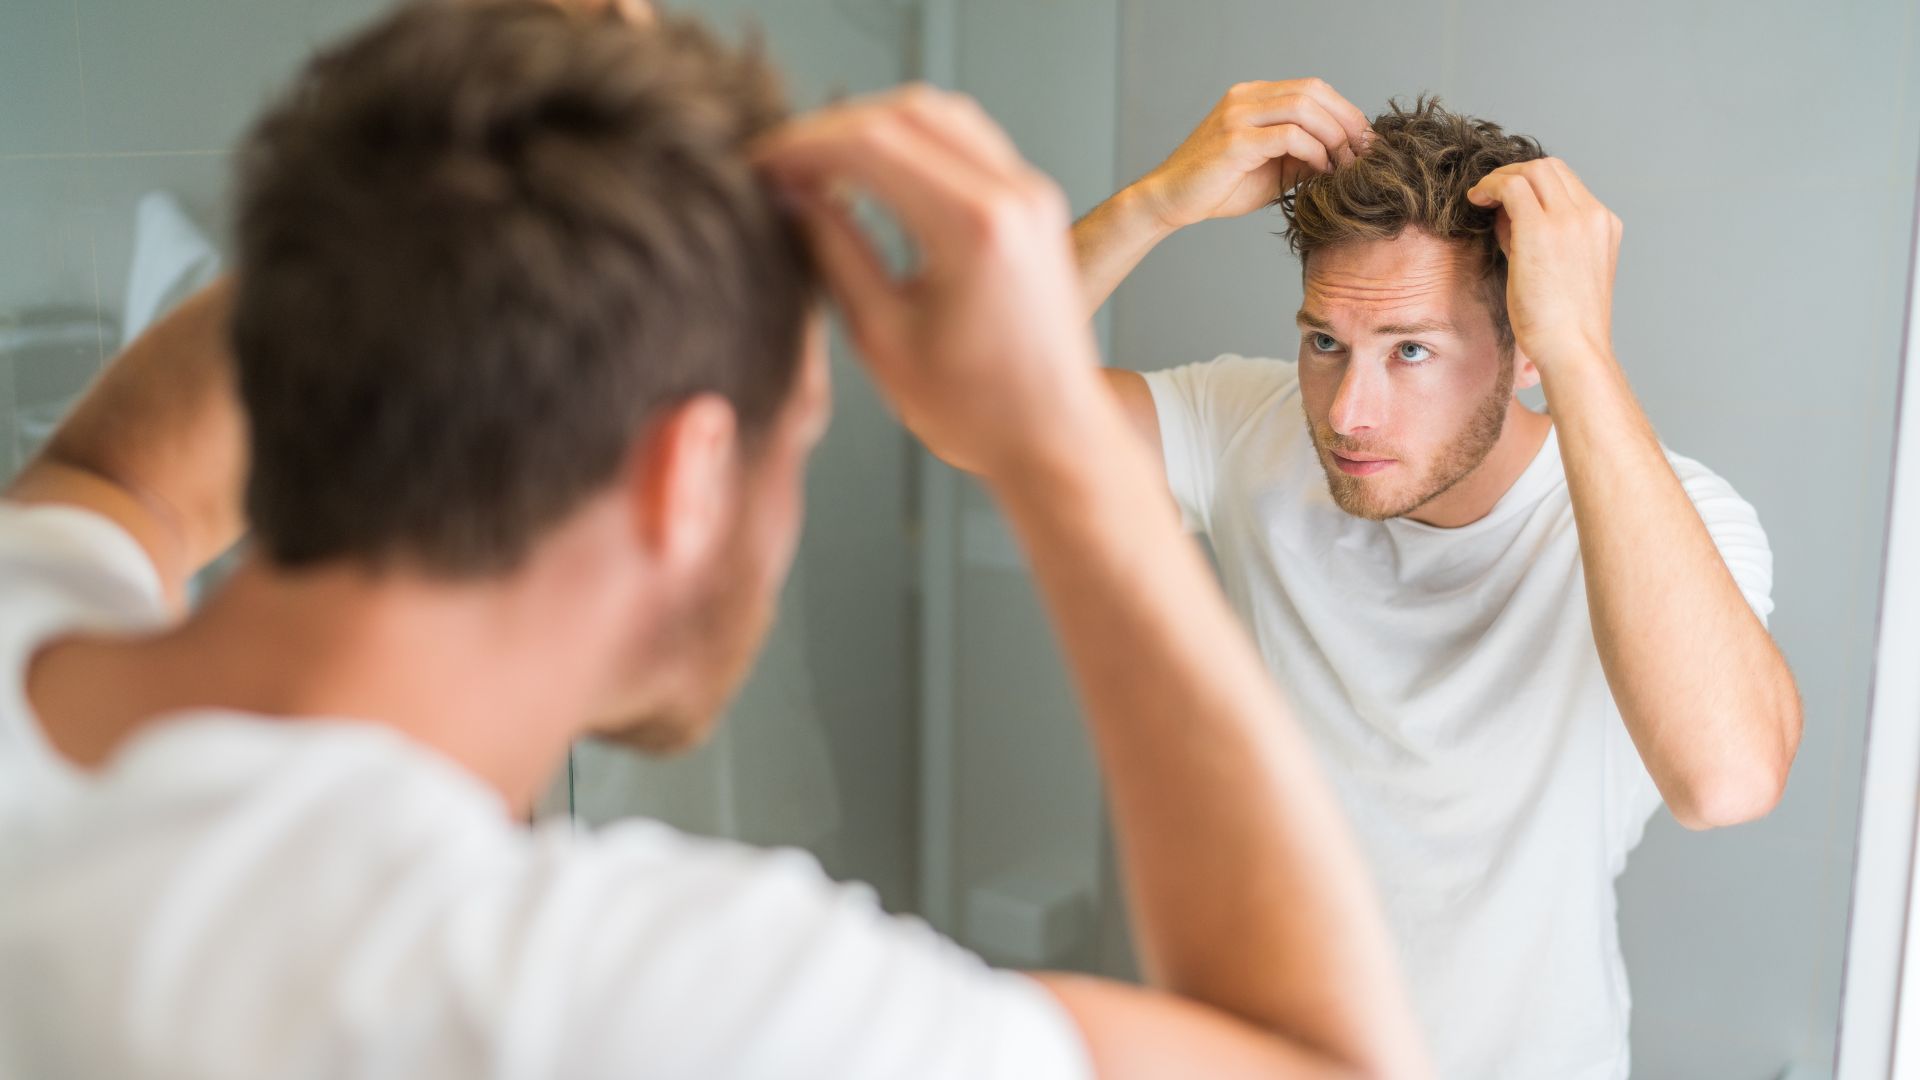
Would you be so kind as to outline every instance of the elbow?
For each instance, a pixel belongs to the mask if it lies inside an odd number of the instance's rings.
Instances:
[[[1773,747],[1755,748],[1686,780],[1678,797],[1667,800],[1670,811],[1681,825],[1696,832],[1742,824],[1762,819],[1777,806],[1784,793],[1800,738],[1801,718],[1799,701],[1794,695],[1780,714],[1779,738]]]
[[[1756,771],[1752,776],[1725,776],[1693,785],[1684,797],[1667,801],[1669,809],[1678,823],[1689,830],[1702,831],[1748,823],[1766,816],[1777,804],[1784,790],[1784,771],[1776,776]]]

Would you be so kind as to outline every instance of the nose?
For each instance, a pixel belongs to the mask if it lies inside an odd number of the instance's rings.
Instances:
[[[1379,426],[1384,416],[1388,389],[1384,373],[1377,366],[1358,362],[1349,362],[1331,407],[1328,421],[1334,431],[1343,436],[1358,436],[1371,432]]]

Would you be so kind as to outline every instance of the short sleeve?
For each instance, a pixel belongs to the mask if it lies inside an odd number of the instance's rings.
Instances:
[[[1754,508],[1736,493],[1730,483],[1693,460],[1669,454],[1670,461],[1746,601],[1765,626],[1775,606],[1770,594],[1773,581],[1773,561],[1769,541]]]
[[[26,809],[45,808],[71,781],[72,770],[49,746],[25,698],[25,664],[48,639],[65,634],[89,632],[129,632],[157,625],[168,616],[158,575],[139,543],[110,519],[85,509],[56,505],[30,505],[0,499],[0,813],[10,819]]]
[[[1189,531],[1210,531],[1214,496],[1222,458],[1240,430],[1298,384],[1293,363],[1228,354],[1208,361],[1142,374],[1153,396],[1168,483]]]
[[[1086,1080],[1092,1069],[1076,1026],[1053,996],[1026,976],[992,969],[918,920],[888,916],[867,887],[832,884],[809,855],[791,849],[771,851],[684,836],[655,822],[635,821],[563,840],[565,856],[528,896],[481,914],[471,930],[542,951],[527,967],[549,975],[552,983],[520,989],[536,1013],[559,1021],[557,1030],[523,1029],[519,1046],[504,1047],[496,1060],[528,1063],[527,1074],[620,1078],[707,1078],[711,1080],[963,1080]]]

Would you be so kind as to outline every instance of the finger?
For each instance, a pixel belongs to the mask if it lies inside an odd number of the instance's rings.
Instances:
[[[1358,152],[1364,152],[1374,136],[1366,114],[1322,79],[1313,77],[1298,80],[1291,80],[1275,85],[1289,88],[1287,92],[1303,93],[1315,100],[1341,125],[1349,146]]]
[[[1572,199],[1577,203],[1607,209],[1608,214],[1612,216],[1612,211],[1593,195],[1573,169],[1561,159],[1549,158]]]
[[[1566,162],[1557,158],[1545,159],[1553,168],[1569,193],[1578,199],[1593,199],[1592,195],[1578,176]]]
[[[1328,171],[1331,167],[1328,146],[1298,125],[1289,123],[1276,126],[1252,129],[1248,136],[1256,147],[1269,159],[1291,157],[1305,164],[1318,173]]]
[[[1558,168],[1556,158],[1542,158],[1523,163],[1519,170],[1528,180],[1534,189],[1542,206],[1549,212],[1563,212],[1576,206],[1572,193],[1565,183]]]
[[[1012,140],[971,96],[916,86],[902,93],[901,102],[906,116],[926,134],[947,144],[951,151],[976,158],[982,165],[1000,173],[1007,179],[1014,179],[1027,165]]]
[[[1356,152],[1344,127],[1318,100],[1306,94],[1289,94],[1248,103],[1236,115],[1245,122],[1258,127],[1288,124],[1296,125],[1321,143],[1331,161],[1344,164],[1352,160]]]
[[[965,243],[985,196],[1004,189],[1005,182],[908,123],[888,103],[868,103],[847,105],[788,126],[754,149],[756,160],[785,186],[825,190],[843,181],[852,182],[886,205],[916,242],[929,263],[943,262]]]
[[[1544,209],[1533,186],[1516,165],[1502,167],[1488,174],[1468,192],[1467,199],[1476,206],[1502,208],[1514,222],[1519,222],[1542,216]]]

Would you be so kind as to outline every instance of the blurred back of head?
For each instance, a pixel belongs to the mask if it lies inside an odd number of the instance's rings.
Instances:
[[[253,447],[246,503],[261,554],[284,569],[337,561],[457,579],[506,574],[518,565],[546,531],[614,479],[652,416],[696,394],[716,393],[732,404],[749,451],[791,390],[816,284],[802,241],[749,167],[747,145],[786,116],[775,73],[756,47],[728,48],[690,19],[664,18],[644,27],[535,0],[431,0],[409,6],[317,56],[253,129],[241,152],[235,345]]]

